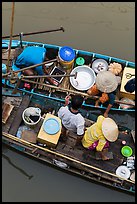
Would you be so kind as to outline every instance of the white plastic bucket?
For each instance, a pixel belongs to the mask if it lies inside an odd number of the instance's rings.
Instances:
[[[36,125],[40,122],[41,118],[41,110],[38,108],[33,107],[29,107],[25,109],[22,114],[22,118],[26,126],[28,126],[32,128],[36,127],[34,126]],[[36,109],[38,112],[37,116],[38,114],[39,118],[36,122],[28,122],[25,117],[26,116],[26,112],[27,112],[33,108]]]

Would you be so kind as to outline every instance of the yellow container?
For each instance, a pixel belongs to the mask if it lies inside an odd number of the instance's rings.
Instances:
[[[41,144],[46,144],[47,146],[55,148],[59,140],[61,133],[61,131],[62,127],[60,118],[49,113],[47,113],[45,118],[39,131],[37,138],[38,142],[43,143]],[[60,125],[60,129],[57,133],[53,134],[52,135],[47,133],[46,131],[45,133],[43,126],[44,128],[44,124],[47,119],[49,119],[50,118],[55,118],[57,121],[58,119],[58,121]]]
[[[72,68],[72,67],[74,63],[75,55],[75,51],[70,47],[65,46],[63,47],[59,50],[58,56],[59,62],[62,67],[66,69],[68,69]]]
[[[60,65],[64,68],[67,69],[73,68],[72,67],[74,63],[74,58],[72,61],[68,62],[61,59],[62,58],[58,56]]]

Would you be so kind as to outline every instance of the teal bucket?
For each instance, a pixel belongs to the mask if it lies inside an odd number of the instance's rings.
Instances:
[[[75,66],[80,66],[84,65],[85,61],[84,58],[80,57],[79,56],[76,60],[76,62]]]

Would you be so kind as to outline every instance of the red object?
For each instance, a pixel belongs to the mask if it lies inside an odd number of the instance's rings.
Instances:
[[[126,141],[124,139],[122,142],[122,145],[126,145]]]
[[[24,83],[24,87],[30,89],[30,84],[28,83]]]

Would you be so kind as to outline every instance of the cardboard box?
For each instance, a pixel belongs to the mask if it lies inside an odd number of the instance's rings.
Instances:
[[[123,97],[121,98],[125,97],[130,99],[135,100],[135,90],[133,93],[127,92],[126,91],[124,87],[128,81],[136,77],[134,76],[133,76],[129,79],[127,79],[126,75],[127,73],[134,74],[135,74],[135,69],[134,68],[126,67],[125,66],[123,73],[122,79],[121,82],[120,93],[120,97]]]
[[[47,113],[45,118],[43,122],[37,137],[38,142],[45,144],[50,147],[51,147],[55,148],[57,144],[61,133],[61,129],[62,127],[60,118],[51,114]],[[58,120],[59,124],[60,124],[60,128],[59,132],[58,132],[55,134],[49,135],[51,134],[46,133],[43,128],[43,126],[45,122],[48,118],[56,118],[54,119]]]

